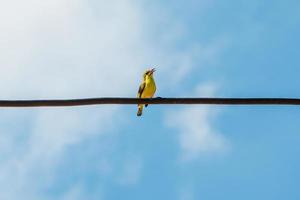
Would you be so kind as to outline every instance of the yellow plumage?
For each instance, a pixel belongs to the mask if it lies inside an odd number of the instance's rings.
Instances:
[[[153,76],[153,74],[155,71],[154,67],[153,69],[149,70],[146,71],[143,76],[143,81],[139,88],[137,96],[139,98],[152,98],[156,90],[156,87],[155,82]],[[142,115],[143,107],[145,105],[139,103],[138,108],[137,116],[141,116]]]

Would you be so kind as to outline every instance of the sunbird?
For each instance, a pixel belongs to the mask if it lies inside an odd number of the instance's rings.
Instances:
[[[153,68],[151,69],[146,71],[143,75],[143,81],[139,88],[137,95],[138,98],[152,98],[156,90],[156,85],[153,76],[154,71],[155,73],[155,68]],[[139,103],[138,108],[137,116],[141,116],[142,114],[144,104],[140,104]],[[147,107],[148,105],[149,104],[144,105]]]

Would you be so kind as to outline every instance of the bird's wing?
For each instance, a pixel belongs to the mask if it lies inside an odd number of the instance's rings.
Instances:
[[[138,93],[137,95],[140,99],[145,88],[145,84],[146,85],[144,81],[140,86],[138,92]]]

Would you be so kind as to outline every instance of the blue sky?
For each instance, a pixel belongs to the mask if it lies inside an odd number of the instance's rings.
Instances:
[[[42,1],[32,0],[24,1],[0,1],[0,92],[0,99],[75,98],[109,96],[135,96],[143,72],[150,67],[156,67],[157,96],[166,97],[202,96],[213,97],[299,97],[299,43],[300,26],[299,2],[294,0],[282,1],[193,1],[148,1],[120,0],[104,1],[62,0]],[[136,117],[136,106],[117,106],[107,105],[73,108],[2,109],[0,116],[0,198],[4,200],[23,199],[67,200],[80,199],[168,199],[187,200],[202,199],[206,200],[225,199],[299,199],[300,162],[298,158],[300,151],[299,108],[291,106],[179,106],[169,105],[148,107],[141,118]]]

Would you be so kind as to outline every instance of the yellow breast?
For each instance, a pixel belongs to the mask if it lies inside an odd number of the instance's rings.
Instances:
[[[145,88],[143,92],[141,97],[144,98],[152,98],[156,90],[156,87],[154,79],[151,76],[149,79],[148,77],[145,81]]]

